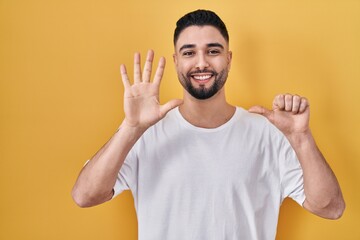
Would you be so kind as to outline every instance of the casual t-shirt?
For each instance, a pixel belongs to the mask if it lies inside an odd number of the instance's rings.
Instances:
[[[147,130],[130,151],[119,173],[114,188],[115,196],[125,190],[130,189],[134,198],[138,222],[138,240],[226,240],[230,239],[259,240],[275,239],[278,216],[281,203],[287,197],[291,197],[301,205],[305,199],[303,184],[302,170],[294,151],[282,133],[265,118],[259,115],[250,113],[238,106],[234,115],[229,121],[219,127],[210,129],[195,127],[185,120],[177,107],[169,112],[165,118]]]

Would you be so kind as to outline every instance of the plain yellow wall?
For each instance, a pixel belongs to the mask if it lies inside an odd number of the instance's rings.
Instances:
[[[215,10],[227,24],[230,34],[230,46],[233,52],[233,63],[226,88],[229,102],[248,108],[256,104],[271,106],[273,96],[278,93],[290,92],[308,96],[312,111],[311,126],[319,145],[339,179],[347,204],[345,215],[338,221],[325,220],[308,213],[290,200],[286,201],[281,210],[277,239],[286,240],[322,239],[331,240],[360,239],[359,219],[360,215],[360,137],[360,46],[360,2],[347,0],[279,1],[243,1],[230,0],[212,1],[206,0],[188,1],[155,0],[151,1],[31,0],[0,0],[0,217],[0,240],[22,239],[46,240],[83,239],[137,239],[136,218],[131,195],[128,191],[107,204],[88,209],[80,209],[72,202],[70,191],[81,167],[110,137],[123,119],[122,103],[123,89],[118,71],[120,63],[125,63],[131,71],[134,51],[141,51],[144,55],[147,49],[154,48],[157,60],[161,54],[167,58],[167,67],[161,88],[162,101],[182,96],[182,90],[177,80],[171,56],[173,51],[172,36],[176,20],[188,11],[203,8]]]

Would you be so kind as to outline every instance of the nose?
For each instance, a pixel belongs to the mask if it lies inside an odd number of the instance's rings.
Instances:
[[[197,57],[196,61],[197,59],[196,67],[197,69],[202,70],[208,68],[209,66],[208,60],[205,54],[203,53],[199,53],[198,52]]]

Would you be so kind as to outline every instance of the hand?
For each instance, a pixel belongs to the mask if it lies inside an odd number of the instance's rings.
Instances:
[[[143,73],[141,75],[140,56],[139,52],[134,54],[134,82],[131,86],[127,73],[125,65],[120,65],[120,70],[125,91],[124,94],[124,106],[125,118],[124,123],[131,127],[138,127],[144,129],[146,129],[160,120],[172,109],[182,104],[182,100],[176,99],[170,101],[163,105],[160,105],[159,100],[159,89],[165,66],[165,58],[161,57],[157,67],[153,82],[150,82],[154,52],[149,49]]]
[[[295,134],[308,133],[309,129],[309,120],[310,112],[308,100],[305,98],[297,95],[285,94],[280,94],[275,97],[273,103],[273,109],[269,110],[261,106],[254,106],[249,109],[249,112],[257,113],[262,115],[269,119],[269,121],[275,125],[279,130],[283,132],[285,136],[289,136]]]

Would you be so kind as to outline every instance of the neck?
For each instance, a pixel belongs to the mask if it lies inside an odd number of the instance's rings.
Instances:
[[[235,111],[235,107],[227,103],[225,96],[224,89],[221,89],[219,92],[210,98],[205,100],[199,100],[193,97],[188,93],[184,90],[184,103],[178,108],[183,117],[190,123],[195,126],[203,128],[215,128],[220,126],[227,122],[233,115]]]

